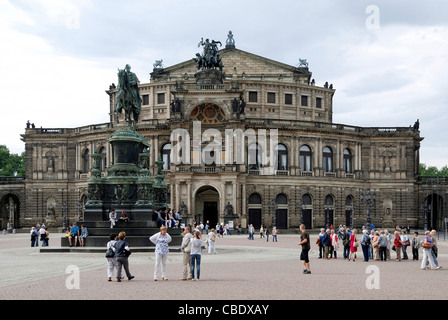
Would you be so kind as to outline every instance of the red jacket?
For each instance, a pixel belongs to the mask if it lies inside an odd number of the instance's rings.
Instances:
[[[394,239],[394,246],[397,248],[402,247],[401,237],[398,234]]]

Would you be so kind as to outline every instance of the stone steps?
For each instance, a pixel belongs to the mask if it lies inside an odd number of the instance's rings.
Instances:
[[[126,233],[126,241],[129,243],[130,247],[151,247],[155,245],[148,238],[161,230],[156,227],[156,223],[152,221],[131,221],[128,222],[118,221],[114,227],[115,228],[110,228],[110,221],[85,221],[77,223],[77,224],[81,231],[81,225],[84,225],[88,231],[88,237],[85,243],[86,247],[94,247],[105,248],[108,241],[110,241],[110,234],[114,232],[117,236],[122,231]],[[169,228],[168,232],[172,238],[171,246],[180,246],[182,241],[181,229],[173,228]],[[69,247],[69,240],[65,237],[61,237],[61,247]]]

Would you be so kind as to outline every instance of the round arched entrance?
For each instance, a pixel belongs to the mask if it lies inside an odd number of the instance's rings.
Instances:
[[[198,188],[194,196],[195,202],[195,215],[194,217],[198,223],[203,222],[204,224],[208,223],[210,227],[215,227],[219,221],[220,199],[219,193],[217,189],[212,186],[209,185]]]
[[[20,202],[18,197],[14,194],[7,194],[0,199],[0,229],[3,230],[9,227],[12,229],[20,227]]]

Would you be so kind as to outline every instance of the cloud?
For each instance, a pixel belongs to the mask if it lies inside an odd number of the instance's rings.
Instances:
[[[321,0],[305,2],[293,1],[242,1],[213,2],[173,0],[163,1],[141,1],[37,0],[31,1],[18,0],[0,2],[0,41],[6,45],[0,53],[0,66],[3,72],[0,81],[0,89],[4,107],[15,112],[4,114],[1,129],[2,142],[18,154],[24,147],[19,138],[28,119],[38,127],[75,127],[108,121],[109,101],[105,91],[111,82],[116,82],[117,68],[129,63],[142,82],[148,82],[154,60],[163,59],[165,67],[191,59],[200,49],[196,46],[202,36],[224,42],[229,29],[233,31],[237,48],[292,65],[297,65],[300,58],[307,58],[317,84],[332,83],[336,89],[333,112],[334,122],[362,126],[409,126],[419,117],[421,133],[425,138],[422,144],[421,159],[429,165],[444,166],[448,161],[448,149],[440,143],[448,134],[446,107],[448,100],[447,89],[448,82],[444,73],[448,66],[448,25],[446,18],[448,5],[445,1],[435,0],[428,3],[409,3],[403,0],[391,1],[379,0],[375,2],[379,10],[379,30],[369,30],[366,26],[368,2],[347,0],[335,1]]]

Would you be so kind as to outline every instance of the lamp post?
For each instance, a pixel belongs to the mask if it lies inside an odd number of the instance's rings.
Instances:
[[[78,217],[78,221],[80,221],[80,219],[82,207],[81,201],[77,201],[76,205],[77,209]]]
[[[14,229],[14,225],[15,211],[17,209],[17,205],[12,197],[9,197],[8,203],[6,203],[6,208],[9,213],[9,220],[7,226],[7,232],[10,233],[15,233]]]
[[[304,224],[304,215],[303,215],[305,208],[306,210],[306,205],[301,202],[303,201],[299,200],[296,204],[296,208],[300,209],[301,210],[300,213],[300,224]]]
[[[66,215],[67,205],[65,201],[63,201],[62,204],[63,221],[63,228],[65,232],[66,229]]]
[[[272,227],[275,227],[276,225],[276,212],[278,208],[278,206],[274,198],[273,200],[269,201],[267,205],[270,210],[271,212],[272,210]]]
[[[424,230],[428,230],[428,214],[430,210],[430,205],[426,199],[421,206],[422,210],[423,208],[424,214]]]
[[[367,217],[366,218],[366,227],[369,233],[371,230],[371,206],[375,201],[376,193],[370,191],[370,188],[367,188],[364,194],[361,190],[360,194],[360,198],[361,202],[364,201],[366,202],[366,213]]]
[[[329,197],[327,198],[324,203],[325,221],[325,227],[326,229],[329,228],[332,223],[330,223],[330,210],[334,209],[333,208],[333,204]]]

